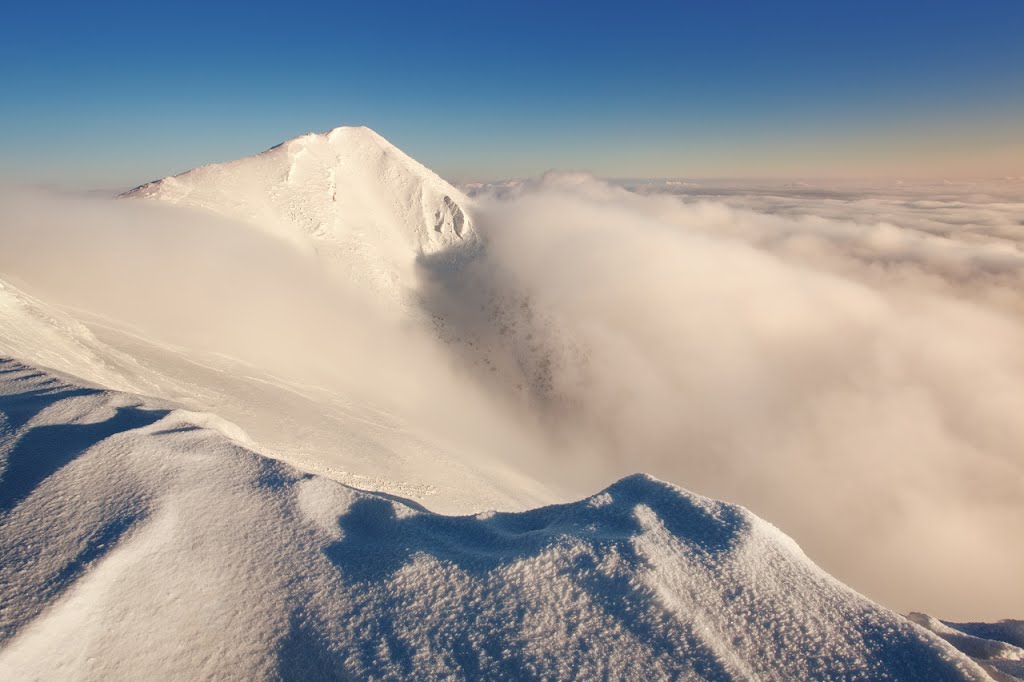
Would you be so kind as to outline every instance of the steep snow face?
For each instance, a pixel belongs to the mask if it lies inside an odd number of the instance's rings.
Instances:
[[[62,372],[66,372],[111,389],[143,393],[159,392],[170,397],[203,394],[193,388],[183,389],[179,383],[170,377],[158,375],[139,363],[133,356],[104,344],[81,322],[13,286],[4,280],[0,280],[0,356],[14,357]]]
[[[127,356],[109,352],[82,323],[56,310],[0,279],[0,355],[20,358],[62,371],[77,372],[86,379],[120,390],[131,390],[132,386],[120,378],[114,355],[128,365],[133,361]],[[104,373],[103,368],[112,370]]]
[[[232,425],[166,404],[84,386],[6,359],[0,363],[0,660],[2,679],[274,678],[565,679],[989,679],[980,667],[938,637],[867,600],[817,569],[788,537],[744,509],[703,498],[645,476],[630,477],[583,501],[522,512],[443,517],[397,498],[367,493],[255,455]]]
[[[256,156],[199,168],[136,188],[124,196],[148,198],[202,208],[251,223],[302,249],[312,249],[334,265],[337,271],[364,289],[401,296],[413,283],[412,270],[418,254],[435,254],[476,240],[466,195],[366,127],[340,127],[324,134],[310,134],[290,140]]]

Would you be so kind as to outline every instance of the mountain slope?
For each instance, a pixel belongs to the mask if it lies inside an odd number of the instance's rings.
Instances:
[[[412,268],[418,254],[435,254],[476,239],[466,207],[469,201],[460,191],[366,127],[340,127],[323,134],[310,134],[287,141],[258,155],[224,163],[209,165],[138,187],[123,196],[133,198],[149,198],[208,210],[250,223],[302,249],[314,249],[340,273],[362,287],[399,296],[412,282]]]
[[[506,458],[467,443],[451,441],[435,421],[419,419],[412,421],[368,399],[329,385],[310,385],[286,380],[261,367],[160,342],[133,330],[108,326],[109,320],[88,318],[91,326],[0,279],[0,357],[11,357],[31,365],[70,374],[104,388],[170,401],[187,409],[212,413],[239,425],[249,434],[257,451],[359,487],[402,495],[447,513],[467,513],[485,508],[522,509],[552,500],[553,493],[541,483],[517,471]],[[506,431],[502,437],[509,452],[529,451],[537,446]],[[416,371],[416,380],[430,384],[431,368],[408,363],[402,366]],[[386,377],[385,370],[373,369],[372,378]],[[481,426],[490,439],[496,427]],[[474,412],[477,422],[482,424],[482,413]],[[244,327],[238,316],[232,322]]]
[[[177,399],[189,396],[196,398],[206,397],[194,386],[184,387],[172,377],[154,372],[141,364],[131,355],[113,348],[102,342],[80,321],[0,279],[0,356],[16,357],[23,361],[73,374],[109,389],[146,394],[159,394]]]
[[[244,434],[216,418],[110,391],[106,391],[5,359],[0,367],[0,677],[7,679],[74,677],[82,679],[180,678],[295,679],[317,677],[716,679],[987,679],[984,671],[939,638],[853,592],[815,567],[790,539],[746,510],[697,496],[645,476],[632,476],[583,501],[517,513],[443,517],[394,497],[366,493],[258,456],[244,447]]]

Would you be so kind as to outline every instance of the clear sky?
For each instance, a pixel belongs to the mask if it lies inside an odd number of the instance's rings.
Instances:
[[[130,2],[90,2],[9,2],[4,4],[0,60],[0,178],[84,188],[124,188],[206,163],[249,155],[296,135],[346,124],[368,125],[430,167],[456,181],[530,175],[552,168],[585,169],[610,177],[1024,176],[1024,0],[970,0],[762,2],[391,2]]]

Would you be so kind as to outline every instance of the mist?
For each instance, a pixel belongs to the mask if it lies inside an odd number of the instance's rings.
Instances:
[[[169,349],[223,356],[286,379],[386,407],[414,427],[441,433],[445,440],[534,479],[558,501],[598,490],[620,477],[640,470],[707,496],[742,504],[790,534],[826,571],[889,607],[961,618],[1010,616],[1024,607],[1024,551],[1014,539],[1024,524],[1024,294],[1021,240],[1004,224],[994,240],[963,240],[957,230],[928,231],[858,215],[767,212],[760,198],[710,199],[630,192],[584,176],[552,176],[510,192],[479,195],[471,208],[482,244],[419,261],[406,308],[387,307],[350,285],[312,251],[209,214],[137,201],[85,199],[11,189],[2,196],[0,276],[86,320],[103,320]]]
[[[583,455],[568,467],[575,479],[598,483],[639,469],[704,494],[745,505],[790,533],[827,571],[896,609],[927,602],[936,611],[964,616],[1009,615],[1024,603],[1018,575],[1024,564],[1024,551],[1012,540],[1024,523],[1024,324],[1024,258],[1016,245],[958,240],[955,229],[942,237],[882,222],[863,224],[863,214],[844,219],[771,215],[704,199],[689,203],[672,196],[642,196],[581,176],[551,176],[517,191],[479,199],[478,223],[488,245],[485,257],[454,277],[430,274],[428,303],[460,326],[449,336],[495,385],[518,388],[519,397],[546,418],[548,431]]]
[[[329,424],[335,417],[324,401],[340,404],[342,413],[384,414],[387,429],[419,431],[440,444],[477,453],[482,467],[507,461],[543,461],[545,448],[525,413],[511,416],[503,404],[459,369],[428,327],[407,310],[385,303],[348,280],[345,273],[296,240],[278,239],[252,227],[206,212],[136,200],[91,198],[36,190],[6,189],[0,197],[0,278],[97,329],[110,327],[155,350],[140,359],[145,367],[165,376],[133,385],[140,391],[178,399],[182,390],[167,396],[161,385],[182,378],[191,407],[216,412],[230,410],[252,436],[263,434],[278,453],[309,452],[316,456],[352,450],[355,436],[339,424],[335,433],[310,433],[310,422],[283,413],[279,404],[251,404],[268,396],[231,395],[237,386],[222,387],[218,376],[240,375],[281,386],[285,394],[305,397],[305,409],[325,413],[309,417]],[[53,368],[75,374],[77,366],[47,352],[44,362]],[[536,505],[538,498],[527,489],[523,493],[522,507]],[[425,461],[413,468],[426,468],[438,463]],[[498,498],[507,505],[513,496]],[[193,374],[190,363],[203,370]]]

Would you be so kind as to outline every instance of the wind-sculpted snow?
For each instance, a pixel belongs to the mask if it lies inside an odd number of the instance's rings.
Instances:
[[[69,315],[31,296],[0,279],[0,356],[9,356],[60,371],[71,373],[109,389],[143,393],[158,393],[167,397],[183,398],[189,395],[199,399],[208,398],[199,387],[184,385],[170,376],[159,374],[140,364],[137,359],[102,342],[83,324]]]
[[[987,679],[982,670],[943,641],[853,592],[815,567],[788,537],[742,508],[702,498],[646,476],[632,476],[583,501],[522,512],[453,517],[434,514],[398,498],[369,494],[256,455],[240,444],[246,437],[228,423],[166,404],[101,390],[5,359],[0,365],[0,676],[6,679],[198,679],[446,678],[467,679]]]
[[[1012,682],[1024,679],[1024,620],[1004,620],[997,623],[964,623],[944,622],[922,613],[910,613],[909,619],[933,632],[970,657],[999,682]]]

